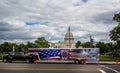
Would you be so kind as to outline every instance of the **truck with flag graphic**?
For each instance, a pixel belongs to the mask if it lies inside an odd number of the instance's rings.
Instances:
[[[68,48],[64,49],[66,48],[29,48],[29,53],[34,54],[38,56],[38,61],[41,62],[51,62],[66,63],[83,63],[84,61],[88,62],[92,62],[97,61],[98,63],[99,59],[99,54],[100,56],[99,52],[99,48],[78,48],[74,49]]]

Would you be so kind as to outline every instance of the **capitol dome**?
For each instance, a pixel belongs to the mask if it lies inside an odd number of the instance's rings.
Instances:
[[[65,47],[70,48],[74,48],[75,46],[74,37],[71,31],[70,30],[70,25],[68,28],[68,31],[65,35],[64,41]]]
[[[72,40],[70,39],[74,40],[74,37],[71,31],[70,32],[70,27],[69,25],[68,32],[65,34],[65,38],[63,39],[68,40]]]
[[[71,32],[67,32],[65,35],[65,38],[73,38],[73,34]]]

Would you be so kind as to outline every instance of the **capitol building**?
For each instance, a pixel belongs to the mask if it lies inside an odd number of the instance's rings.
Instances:
[[[70,29],[70,27],[69,25],[67,33],[65,34],[64,41],[62,42],[58,41],[60,42],[54,43],[49,43],[50,47],[57,48],[75,48],[75,44],[74,37]]]

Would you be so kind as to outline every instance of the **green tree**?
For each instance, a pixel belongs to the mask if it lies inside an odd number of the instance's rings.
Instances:
[[[16,44],[8,42],[4,42],[4,43],[0,45],[1,52],[11,52],[13,50],[13,46]]]
[[[118,23],[118,25],[117,26],[113,28],[114,29],[110,31],[110,39],[114,41],[117,45],[117,48],[120,48],[120,13],[114,15],[113,20],[117,21]],[[116,50],[117,52],[117,49]]]
[[[96,45],[97,48],[100,48],[100,54],[106,54],[104,53],[108,52],[106,46],[107,45],[103,42],[98,42]]]
[[[78,48],[81,46],[81,42],[79,41],[77,41],[75,45],[77,49]]]
[[[20,52],[24,52],[27,53],[28,52],[28,48],[27,45],[21,44],[20,44],[18,49]]]
[[[15,43],[5,42],[1,44],[0,45],[0,53],[5,52],[9,52],[13,51],[13,48],[15,48],[15,52],[26,52],[24,53],[28,52],[28,48],[48,48],[49,46],[49,44],[47,40],[46,41],[44,37],[39,37],[41,38],[36,38],[38,39],[34,41],[36,42],[30,43],[32,42],[27,42],[26,46],[25,44],[16,45],[18,44]]]
[[[114,44],[110,43],[106,43],[105,46],[106,44],[106,48],[108,52],[114,51]]]
[[[82,42],[82,47],[86,48],[90,48],[90,42],[84,42],[83,44]]]
[[[112,28],[114,29],[110,31],[110,39],[114,41],[117,45],[118,48],[120,48],[120,24],[118,25],[114,28]]]
[[[117,21],[120,25],[120,13],[116,13],[118,14],[114,14],[113,20]]]
[[[38,48],[38,47],[35,43],[27,42],[27,48]]]
[[[38,37],[36,41],[35,39],[35,44],[40,48],[49,48],[49,44],[47,40],[46,41],[44,37],[40,37],[39,39]]]

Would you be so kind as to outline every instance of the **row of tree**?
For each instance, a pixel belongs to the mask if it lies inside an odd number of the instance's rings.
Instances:
[[[44,37],[41,37],[36,40],[34,41],[36,42],[30,43],[32,42],[28,42],[25,44],[19,44],[19,45],[14,43],[6,42],[5,42],[2,44],[0,44],[0,50],[1,54],[3,52],[9,52],[13,51],[14,48],[16,52],[21,52],[19,51],[27,53],[28,52],[28,48],[49,48],[49,44],[48,41],[46,41]],[[116,51],[118,47],[116,46],[118,45],[113,45],[115,44],[111,43],[97,42],[94,46],[94,47],[99,48],[100,48],[100,53],[102,54],[113,51]],[[76,48],[81,47],[86,48],[90,48],[90,42],[86,42],[82,43],[79,41],[77,41],[76,44]],[[120,51],[119,49],[118,51]]]
[[[37,40],[36,40],[32,43],[33,42],[28,42],[25,44],[19,44],[19,45],[15,43],[5,42],[2,44],[0,44],[0,50],[1,54],[3,52],[9,52],[13,51],[14,48],[15,52],[26,52],[24,53],[28,52],[28,48],[48,48],[49,46],[49,44],[47,40],[46,41],[44,37],[39,37],[41,38],[37,38]]]

